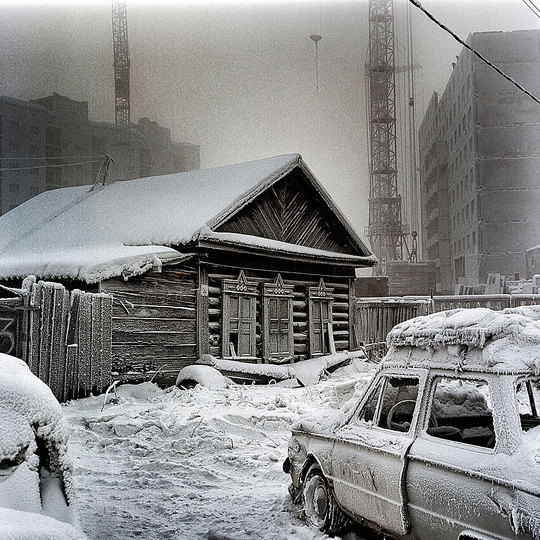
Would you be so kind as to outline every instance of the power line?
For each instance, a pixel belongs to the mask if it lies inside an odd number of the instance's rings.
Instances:
[[[67,156],[61,155],[63,156],[44,156],[38,157],[34,156],[28,157],[18,157],[4,156],[0,156],[0,160],[9,160],[16,161],[34,160],[69,159],[96,159],[94,158],[102,159],[106,156],[105,155],[89,155]]]
[[[94,160],[88,161],[73,163],[59,164],[48,164],[36,166],[26,167],[18,167],[0,168],[0,172],[5,171],[20,171],[37,169],[50,168],[54,168],[74,166],[89,164],[95,163],[99,163],[99,160]]]
[[[529,3],[533,6],[536,11],[540,13],[540,10],[533,1],[534,0],[528,0]]]
[[[540,9],[534,4],[532,0],[522,0],[525,5],[531,10],[536,17],[540,18]]]
[[[540,105],[540,100],[518,83],[511,77],[507,75],[499,68],[469,45],[450,29],[434,17],[430,12],[426,10],[418,0],[408,0],[414,5],[426,14],[427,17],[437,24],[437,25],[448,33],[457,41],[481,60],[496,71],[507,80],[521,91],[527,95],[537,103]]]

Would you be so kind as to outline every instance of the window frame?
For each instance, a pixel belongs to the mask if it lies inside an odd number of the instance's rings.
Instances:
[[[358,408],[356,408],[353,416],[354,422],[369,426],[372,428],[382,429],[386,433],[393,433],[407,436],[411,436],[416,431],[415,427],[420,416],[422,396],[425,379],[423,373],[416,372],[406,373],[400,373],[388,372],[382,374],[376,378],[366,394],[366,399],[362,400]],[[405,431],[389,428],[385,425],[380,425],[381,417],[385,394],[391,379],[415,379],[417,382],[417,391],[414,408],[412,412],[411,422],[408,430]],[[362,416],[371,400],[378,393],[377,401],[372,420],[365,420]],[[396,401],[392,406],[400,402]]]
[[[294,356],[293,314],[293,293],[294,285],[290,284],[285,284],[280,274],[278,273],[274,282],[270,283],[263,283],[262,288],[262,356],[265,361],[281,363],[288,359],[293,360]],[[270,304],[272,300],[283,301],[287,302],[287,351],[278,350],[277,354],[270,351],[271,342],[273,334],[277,334],[278,348],[279,350],[280,337],[286,333],[282,331],[282,318],[278,316],[277,331],[274,332],[271,324],[270,315],[271,311]]]
[[[251,281],[247,279],[243,270],[241,270],[239,276],[236,280],[227,278],[222,280],[222,358],[256,358],[256,300],[258,296],[258,292],[259,282]],[[247,352],[236,350],[234,355],[231,354],[231,297],[237,298],[239,303],[238,330],[237,336],[240,336],[243,324],[247,321],[247,317],[242,317],[242,299],[247,300],[250,307],[249,322],[249,349]],[[240,338],[237,339],[237,349],[240,344]]]
[[[531,416],[534,418],[540,418],[540,397],[539,393],[535,398],[535,392],[533,385],[539,386],[536,392],[540,392],[540,377],[533,377],[527,376],[517,378],[514,385],[514,392],[516,399],[516,404],[517,406],[518,392],[519,385],[525,385],[528,399],[528,405],[531,411]],[[528,431],[531,427],[524,429],[523,426],[522,414],[518,407],[518,413],[520,420],[522,431]]]
[[[335,352],[333,337],[333,294],[334,288],[327,287],[322,277],[316,287],[308,287],[308,318],[309,340],[309,354],[311,358]],[[315,313],[316,309],[315,304],[320,304],[320,321],[316,321]],[[321,327],[319,340],[316,339],[317,332],[315,330],[316,323],[320,323]],[[326,306],[327,317],[323,320],[322,311],[323,306]],[[327,336],[328,342],[328,350],[326,350],[326,341],[325,336]]]
[[[495,437],[495,446],[497,443],[497,434],[495,426],[494,410],[496,406],[492,396],[492,387],[488,373],[485,377],[480,374],[473,376],[464,376],[459,374],[444,372],[438,372],[433,374],[430,378],[428,399],[426,404],[424,417],[419,419],[420,430],[424,435],[442,444],[454,445],[476,451],[494,453],[494,447],[485,446],[480,444],[476,444],[465,440],[456,440],[435,435],[429,432],[429,420],[432,414],[433,406],[438,382],[444,379],[451,381],[459,381],[463,383],[483,383],[487,388],[489,395],[490,405],[493,436]]]

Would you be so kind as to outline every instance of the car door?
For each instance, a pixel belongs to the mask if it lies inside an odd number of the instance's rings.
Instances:
[[[512,519],[512,509],[506,503],[515,499],[517,495],[497,477],[497,472],[509,468],[513,456],[497,453],[494,448],[498,443],[495,436],[493,406],[488,379],[464,374],[449,374],[445,373],[434,377],[430,385],[426,418],[421,420],[425,425],[429,422],[437,427],[424,425],[409,452],[409,464],[406,478],[409,513],[414,534],[421,538],[457,538],[462,531],[468,530],[480,533],[514,538],[509,525]],[[511,422],[505,422],[509,431]],[[498,392],[503,393],[499,384]]]
[[[409,526],[406,510],[403,483],[407,452],[413,441],[412,435],[418,408],[417,404],[424,376],[418,372],[407,376],[389,373],[380,375],[372,386],[367,398],[346,424],[337,431],[331,459],[332,467],[331,472],[335,496],[338,502],[358,519],[366,519],[398,534],[405,534]]]

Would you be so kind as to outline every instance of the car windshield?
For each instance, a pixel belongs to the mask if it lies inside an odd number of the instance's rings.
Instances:
[[[519,381],[516,387],[516,396],[522,429],[526,431],[536,426],[540,425],[540,420],[539,416],[540,410],[540,379],[527,379]]]

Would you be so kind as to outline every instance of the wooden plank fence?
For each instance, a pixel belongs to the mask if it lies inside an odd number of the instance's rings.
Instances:
[[[386,352],[386,336],[393,326],[411,318],[432,313],[459,308],[487,307],[496,310],[501,310],[508,307],[516,307],[524,305],[540,305],[540,295],[517,295],[499,294],[497,295],[462,295],[427,297],[403,297],[361,298],[357,299],[354,320],[355,335],[357,343],[361,342],[365,344],[369,358],[376,361],[381,359]]]
[[[77,290],[69,291],[60,284],[26,278],[20,290],[10,289],[20,297],[0,299],[0,352],[16,355],[26,361],[32,372],[49,385],[57,399],[62,402],[94,393],[101,393],[110,382],[111,374],[112,328],[112,295],[96,294]]]

